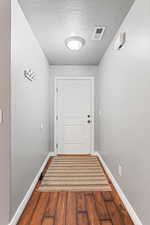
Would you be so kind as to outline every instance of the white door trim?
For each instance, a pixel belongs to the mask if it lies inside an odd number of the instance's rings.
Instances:
[[[90,80],[92,85],[92,108],[93,122],[94,120],[95,122],[94,113],[94,77],[71,77],[61,76],[57,76],[56,78],[55,76],[54,85],[54,154],[57,155],[57,150],[56,146],[57,142],[56,137],[56,123],[57,109],[56,104],[57,92],[56,88],[57,90],[57,81],[60,80]],[[92,124],[92,139],[91,154],[94,154],[94,122]]]

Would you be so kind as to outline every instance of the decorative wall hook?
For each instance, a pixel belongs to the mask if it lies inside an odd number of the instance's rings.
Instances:
[[[126,41],[126,32],[122,32],[124,33],[120,33],[118,37],[115,42],[114,47],[115,50],[119,50],[125,45]]]
[[[24,77],[31,81],[35,80],[35,74],[31,69],[29,70],[24,70]]]

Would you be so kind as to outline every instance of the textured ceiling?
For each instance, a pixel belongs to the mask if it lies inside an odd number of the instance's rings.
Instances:
[[[94,65],[98,64],[105,51],[120,25],[123,19],[132,5],[133,0],[18,0],[30,25],[48,59],[50,64],[65,65],[71,64],[74,65]],[[83,37],[86,41],[85,46],[79,51],[73,52],[66,48],[64,44],[65,39],[71,35],[75,35]],[[106,30],[103,37],[102,41],[93,41],[92,36],[93,30],[95,25],[99,25],[106,26]]]

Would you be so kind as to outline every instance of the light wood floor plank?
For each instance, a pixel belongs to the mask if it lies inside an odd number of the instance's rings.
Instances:
[[[67,207],[66,211],[67,209],[66,220],[66,225],[77,225],[76,209],[77,205],[76,207],[76,193],[72,192],[68,192],[67,199]]]
[[[97,212],[101,221],[105,220],[109,220],[110,217],[109,216],[105,203],[101,193],[99,192],[94,192],[94,197],[95,199]]]
[[[106,203],[108,210],[110,216],[113,223],[114,224],[118,225],[116,224],[124,225],[123,219],[122,218],[118,210],[117,209],[115,204],[113,203],[115,202],[111,202],[107,201]]]
[[[65,192],[60,192],[58,198],[57,208],[56,208],[55,223],[57,225],[65,225],[66,223],[66,207],[67,197],[67,193]]]
[[[98,215],[96,210],[95,203],[93,196],[94,195],[88,194],[85,195],[86,200],[87,208],[89,223],[89,225],[101,225],[101,223]]]
[[[41,194],[40,192],[35,192],[35,190],[31,197],[26,207],[26,209],[23,213],[18,223],[18,225],[26,225],[30,223],[31,221],[32,216],[37,205]]]
[[[41,193],[40,198],[38,202],[33,215],[30,223],[28,224],[33,225],[37,224],[35,225],[41,225],[42,223],[43,217],[46,207],[48,203],[49,195],[49,193]]]

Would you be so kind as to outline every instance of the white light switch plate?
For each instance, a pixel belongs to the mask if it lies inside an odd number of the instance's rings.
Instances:
[[[3,113],[1,109],[0,110],[0,125],[3,121]]]

